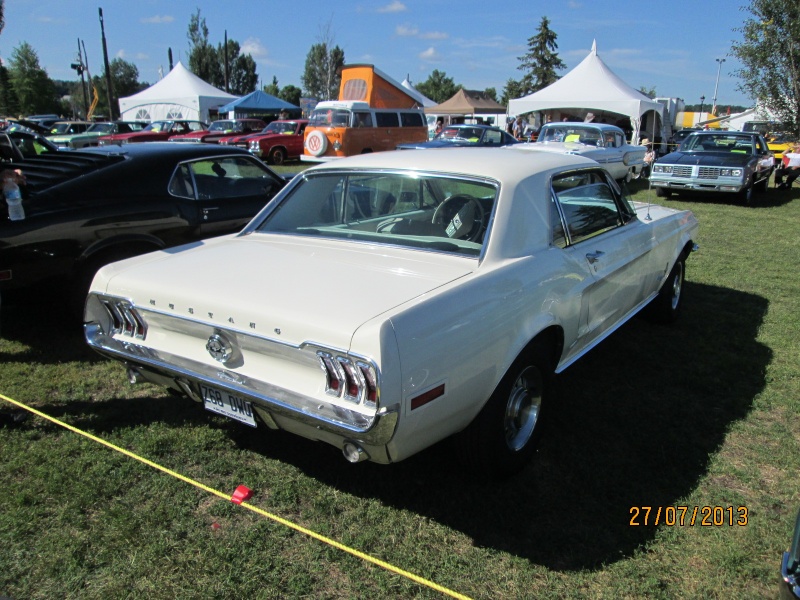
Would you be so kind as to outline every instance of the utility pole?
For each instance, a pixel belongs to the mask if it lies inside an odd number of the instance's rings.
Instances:
[[[114,121],[114,110],[112,102],[113,93],[112,92],[112,86],[110,68],[109,66],[107,48],[104,27],[103,13],[102,8],[99,8],[99,16],[101,28],[101,35],[103,51],[105,74],[107,89],[107,100],[109,108],[109,120]]]
[[[84,65],[81,53],[81,42],[78,37],[78,62],[70,65],[71,68],[76,70],[76,71],[81,77],[81,84],[84,102],[84,117],[88,118],[89,107],[88,106],[88,97],[84,75],[86,68]]]
[[[224,76],[225,92],[229,94],[229,70],[228,51],[227,30],[225,30],[224,37]]]
[[[719,82],[722,64],[727,60],[723,58],[722,59],[718,58],[714,60],[718,63],[718,71],[714,91],[713,101],[712,114],[716,115],[717,97],[718,86]]]

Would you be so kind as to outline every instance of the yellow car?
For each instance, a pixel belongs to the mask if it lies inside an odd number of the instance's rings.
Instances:
[[[783,153],[796,143],[795,137],[788,134],[780,133],[772,133],[766,136],[769,150],[773,152],[776,166],[782,166]]]

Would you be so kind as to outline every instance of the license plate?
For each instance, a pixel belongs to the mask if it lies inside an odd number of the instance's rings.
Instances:
[[[253,414],[251,403],[246,401],[241,398],[226,391],[202,385],[200,387],[204,402],[204,407],[208,410],[215,413],[220,414],[253,427],[257,427]]]

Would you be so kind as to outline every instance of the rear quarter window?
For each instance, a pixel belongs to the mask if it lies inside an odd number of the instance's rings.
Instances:
[[[422,115],[416,112],[405,112],[400,114],[401,118],[401,122],[403,127],[420,127],[424,126]]]
[[[375,114],[377,126],[380,127],[399,127],[399,121],[397,113],[393,112],[376,112]]]

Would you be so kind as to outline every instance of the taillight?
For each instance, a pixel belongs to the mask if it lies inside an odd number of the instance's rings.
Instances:
[[[378,398],[378,378],[376,366],[361,360],[354,362],[346,356],[334,356],[328,352],[318,350],[317,354],[321,368],[326,378],[325,390],[327,394],[342,398],[355,403],[376,405]]]

